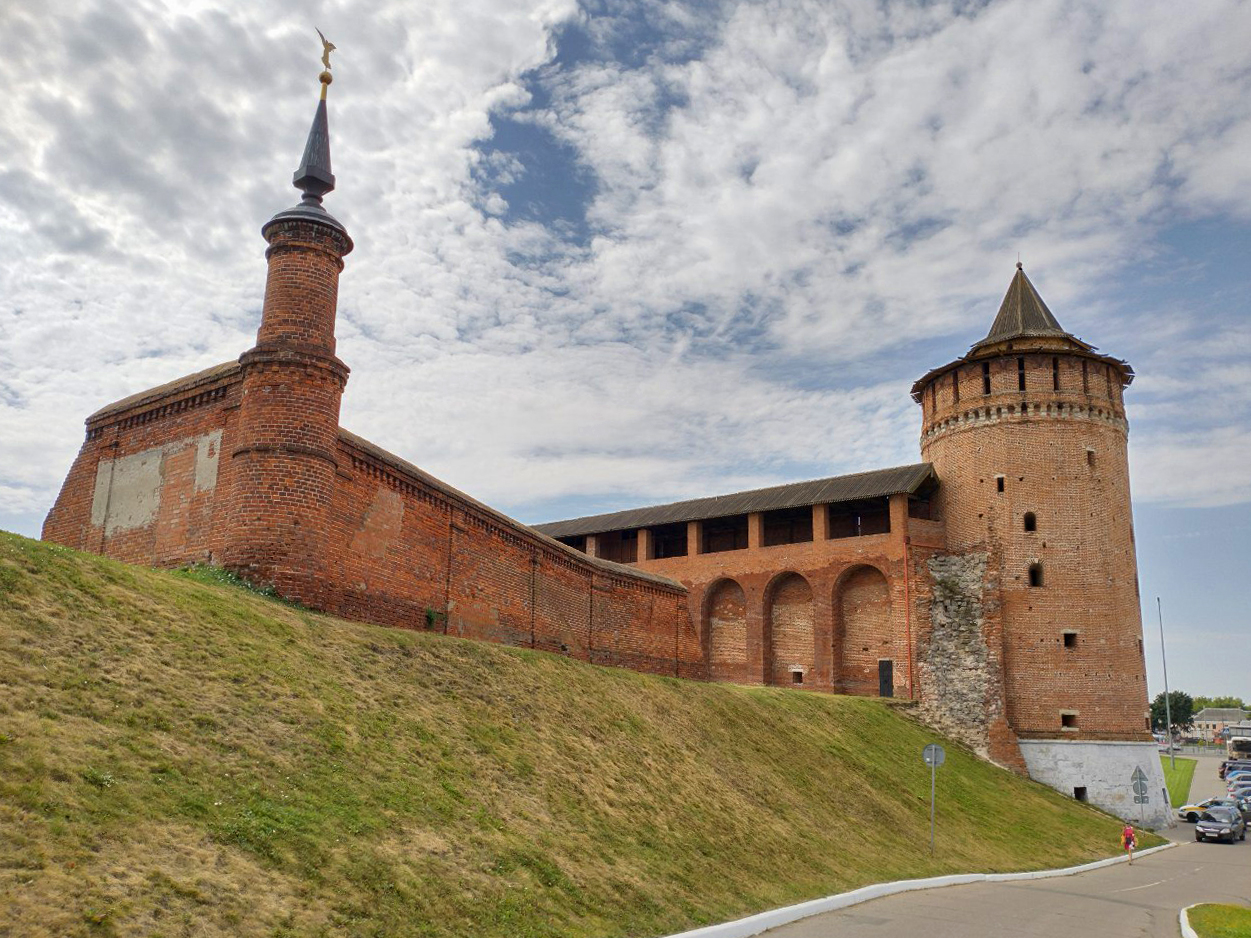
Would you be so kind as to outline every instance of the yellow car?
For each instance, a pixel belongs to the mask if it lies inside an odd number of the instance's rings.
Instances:
[[[1235,806],[1230,798],[1212,798],[1196,804],[1182,806],[1178,811],[1178,818],[1190,822],[1197,822],[1200,816],[1208,809],[1216,805]]]

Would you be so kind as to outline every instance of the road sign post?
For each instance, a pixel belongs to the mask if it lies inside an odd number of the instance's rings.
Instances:
[[[1145,805],[1149,803],[1148,786],[1148,779],[1141,766],[1137,766],[1131,777],[1131,783],[1134,793],[1134,802],[1140,806],[1140,825],[1145,826]]]
[[[931,769],[931,802],[930,809],[931,833],[930,852],[933,857],[935,850],[935,810],[936,768],[945,762],[945,749],[939,744],[927,744],[923,750],[923,760]]]

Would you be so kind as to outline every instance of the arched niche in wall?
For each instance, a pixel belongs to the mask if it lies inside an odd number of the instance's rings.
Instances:
[[[840,689],[847,693],[869,696],[879,696],[884,661],[892,662],[891,669],[897,664],[893,636],[890,588],[886,576],[875,567],[863,565],[851,568],[840,577],[835,587],[834,606],[837,616],[836,641]],[[903,676],[898,674],[896,682]]]
[[[749,681],[747,646],[746,600],[742,587],[733,579],[724,579],[710,586],[705,603],[706,631],[708,638],[709,676],[711,680],[736,681]]]
[[[772,684],[798,686],[813,682],[815,666],[814,609],[812,590],[807,580],[797,573],[787,572],[779,575],[771,582],[766,595],[766,616],[765,681]]]

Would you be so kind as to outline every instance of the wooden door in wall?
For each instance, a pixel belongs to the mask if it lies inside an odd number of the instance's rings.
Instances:
[[[893,660],[878,660],[879,694],[880,697],[893,697]]]

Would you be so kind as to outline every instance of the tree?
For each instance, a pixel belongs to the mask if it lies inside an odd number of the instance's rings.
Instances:
[[[1245,710],[1247,709],[1241,697],[1227,696],[1217,697],[1195,696],[1193,700],[1195,713],[1206,708],[1224,708]]]
[[[1190,695],[1178,690],[1169,691],[1168,700],[1172,725],[1174,729],[1184,730],[1191,725],[1195,708],[1195,701]],[[1165,731],[1167,723],[1166,717],[1165,694],[1159,693],[1150,705],[1152,727],[1158,731]]]

